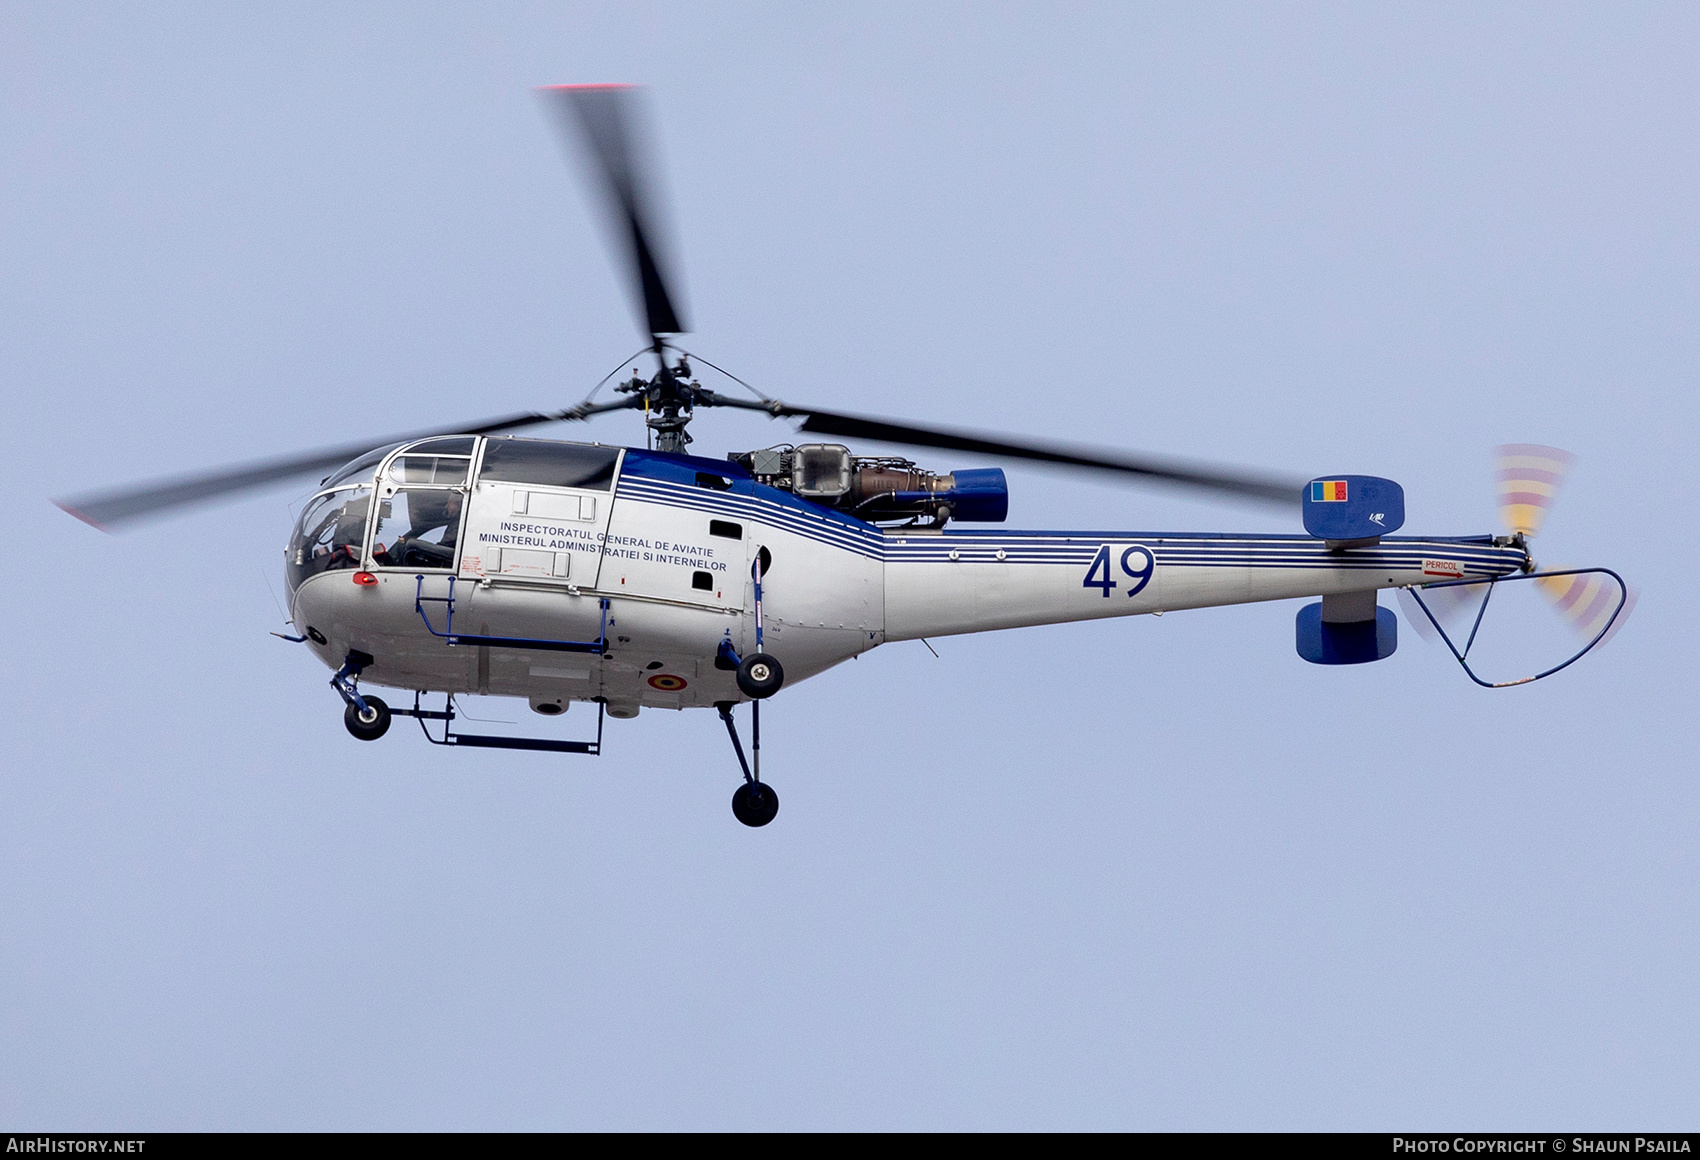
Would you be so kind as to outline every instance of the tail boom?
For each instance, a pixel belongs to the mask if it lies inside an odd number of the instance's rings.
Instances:
[[[1387,537],[1366,546],[1333,548],[1311,536],[1209,535],[1167,533],[951,531],[919,535],[909,530],[885,535],[886,640],[898,640],[1263,601],[1335,595],[1462,579],[1490,579],[1523,571],[1529,561],[1525,549],[1498,545],[1488,536],[1448,538]]]

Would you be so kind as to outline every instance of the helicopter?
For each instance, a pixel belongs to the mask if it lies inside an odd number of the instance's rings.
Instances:
[[[777,692],[887,643],[1064,622],[1313,597],[1296,615],[1295,648],[1310,663],[1347,666],[1383,660],[1397,649],[1398,619],[1377,595],[1394,588],[1419,632],[1444,641],[1471,679],[1490,688],[1540,681],[1572,663],[1615,633],[1630,605],[1631,589],[1609,568],[1538,570],[1529,545],[1570,463],[1566,452],[1530,444],[1500,449],[1502,535],[1403,537],[1404,492],[1394,480],[1349,472],[1309,478],[937,427],[788,403],[747,387],[750,398],[706,388],[676,337],[688,333],[657,238],[638,87],[570,84],[538,90],[565,143],[584,152],[656,366],[564,410],[523,412],[54,501],[67,512],[104,531],[269,484],[320,476],[283,552],[291,642],[303,645],[329,669],[352,737],[376,742],[399,715],[415,718],[432,744],[601,755],[605,718],[635,719],[643,709],[715,709],[726,728],[742,775],[731,804],[740,823],[764,827],[778,814],[778,792],[760,776],[760,707]],[[1003,530],[1010,492],[1001,468],[932,471],[905,457],[856,454],[846,439],[1034,463],[1281,508],[1303,523],[1293,534]],[[1534,579],[1584,637],[1583,648],[1558,665],[1515,681],[1486,681],[1469,664],[1470,651],[1496,585]],[[574,702],[596,706],[594,740],[463,733],[456,695],[522,697],[539,716],[562,716]],[[799,439],[716,458],[691,455],[688,428],[696,409],[722,406],[796,421]],[[641,411],[649,435],[644,448],[516,435],[543,424],[581,422],[618,411]],[[733,711],[748,704],[751,746],[746,754]],[[371,685],[413,693],[411,706],[365,691]],[[1458,615],[1477,605],[1463,646]]]

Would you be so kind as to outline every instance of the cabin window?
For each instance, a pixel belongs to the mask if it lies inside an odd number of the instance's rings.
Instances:
[[[692,586],[694,590],[713,591],[715,586],[713,573],[705,571],[694,571],[692,579]]]
[[[407,488],[379,500],[371,557],[377,566],[443,569],[453,568],[464,495],[459,490]]]
[[[391,463],[387,473],[389,479],[401,484],[429,484],[457,486],[466,483],[471,458],[428,455],[420,455],[410,451],[395,458]]]
[[[741,540],[743,535],[743,530],[741,524],[734,522],[719,520],[711,520],[709,524],[710,536]]]
[[[504,437],[487,439],[480,475],[481,481],[495,481],[607,491],[611,488],[619,449],[588,445]]]
[[[370,508],[371,488],[362,486],[336,490],[314,497],[304,508],[287,552],[286,573],[291,591],[311,576],[328,570],[359,568]]]

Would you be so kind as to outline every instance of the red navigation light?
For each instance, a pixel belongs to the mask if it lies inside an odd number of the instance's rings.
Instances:
[[[354,573],[352,578],[355,584],[363,586],[369,586],[378,584],[378,579],[374,574],[367,571],[358,571]]]

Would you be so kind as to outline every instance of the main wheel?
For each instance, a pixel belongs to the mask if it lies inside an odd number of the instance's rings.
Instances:
[[[784,681],[784,669],[776,657],[765,653],[755,653],[743,659],[739,666],[736,679],[739,687],[747,696],[756,699],[766,699],[779,691]]]
[[[372,695],[364,695],[368,710],[363,715],[355,704],[349,704],[345,709],[344,720],[348,732],[356,738],[365,741],[373,741],[383,736],[391,724],[392,716],[390,709],[382,699]]]
[[[771,822],[777,814],[779,806],[778,796],[771,786],[759,782],[746,782],[735,791],[732,801],[733,814],[741,823],[751,827],[761,827]]]

